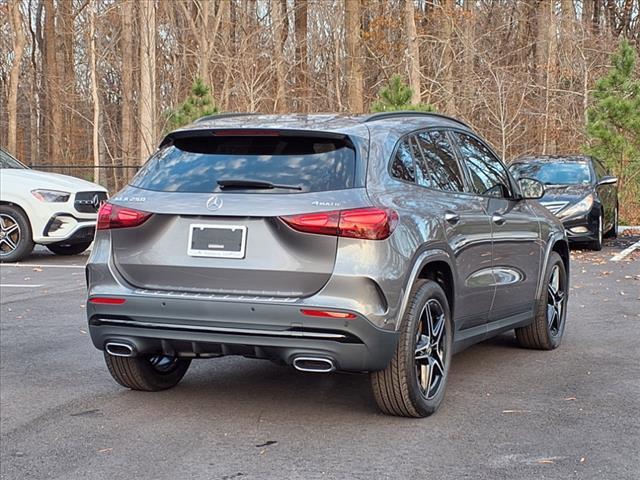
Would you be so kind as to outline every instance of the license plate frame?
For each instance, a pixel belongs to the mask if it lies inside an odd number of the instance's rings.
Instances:
[[[190,224],[188,237],[187,252],[188,256],[195,257],[223,258],[232,259],[244,259],[246,252],[247,227],[242,225],[206,224]],[[240,246],[239,250],[233,250],[225,249],[225,244],[223,240],[221,244],[209,244],[208,248],[204,249],[200,248],[194,248],[194,232],[199,231],[201,232],[205,230],[221,230],[234,232],[238,230],[241,232]]]

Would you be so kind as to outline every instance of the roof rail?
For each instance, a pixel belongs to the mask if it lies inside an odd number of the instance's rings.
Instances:
[[[226,118],[246,116],[257,115],[256,113],[239,113],[229,112],[231,113],[226,113],[214,114],[206,115],[197,119],[192,123],[199,123],[210,120],[214,120]]]
[[[433,112],[407,111],[395,111],[391,112],[382,112],[369,115],[364,118],[363,123],[366,123],[374,121],[397,117],[418,117],[423,116],[440,118],[452,121],[460,124],[470,129],[472,128],[469,125],[460,120],[446,115]]]

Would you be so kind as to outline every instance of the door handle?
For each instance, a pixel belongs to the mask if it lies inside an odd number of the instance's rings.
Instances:
[[[459,215],[452,212],[446,212],[444,217],[447,222],[452,225],[456,225],[460,220],[460,216]]]
[[[492,216],[492,220],[495,224],[499,225],[503,225],[506,221],[505,217],[501,215],[497,214],[493,214]]]

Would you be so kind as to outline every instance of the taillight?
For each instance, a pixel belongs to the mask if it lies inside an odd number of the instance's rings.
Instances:
[[[279,217],[292,228],[302,232],[337,236],[342,237],[377,240],[382,240],[388,238],[396,227],[398,220],[398,214],[393,209],[371,207],[338,211],[322,212]]]
[[[126,228],[138,226],[145,222],[152,214],[148,212],[140,211],[125,207],[123,207],[109,203],[104,203],[100,208],[98,212],[97,229],[102,230],[120,228]]]

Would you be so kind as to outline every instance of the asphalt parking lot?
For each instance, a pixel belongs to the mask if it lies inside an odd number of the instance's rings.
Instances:
[[[615,262],[610,259],[640,239],[632,236],[608,242],[601,253],[573,250],[568,323],[562,347],[549,353],[517,348],[512,333],[477,345],[454,357],[445,403],[436,416],[419,420],[387,417],[377,411],[365,374],[305,374],[267,362],[236,357],[196,361],[177,388],[156,394],[124,390],[110,379],[100,353],[90,344],[84,313],[84,256],[61,258],[39,249],[24,264],[0,266],[0,379],[1,479],[316,479],[441,478],[528,479],[640,479],[640,249]]]

